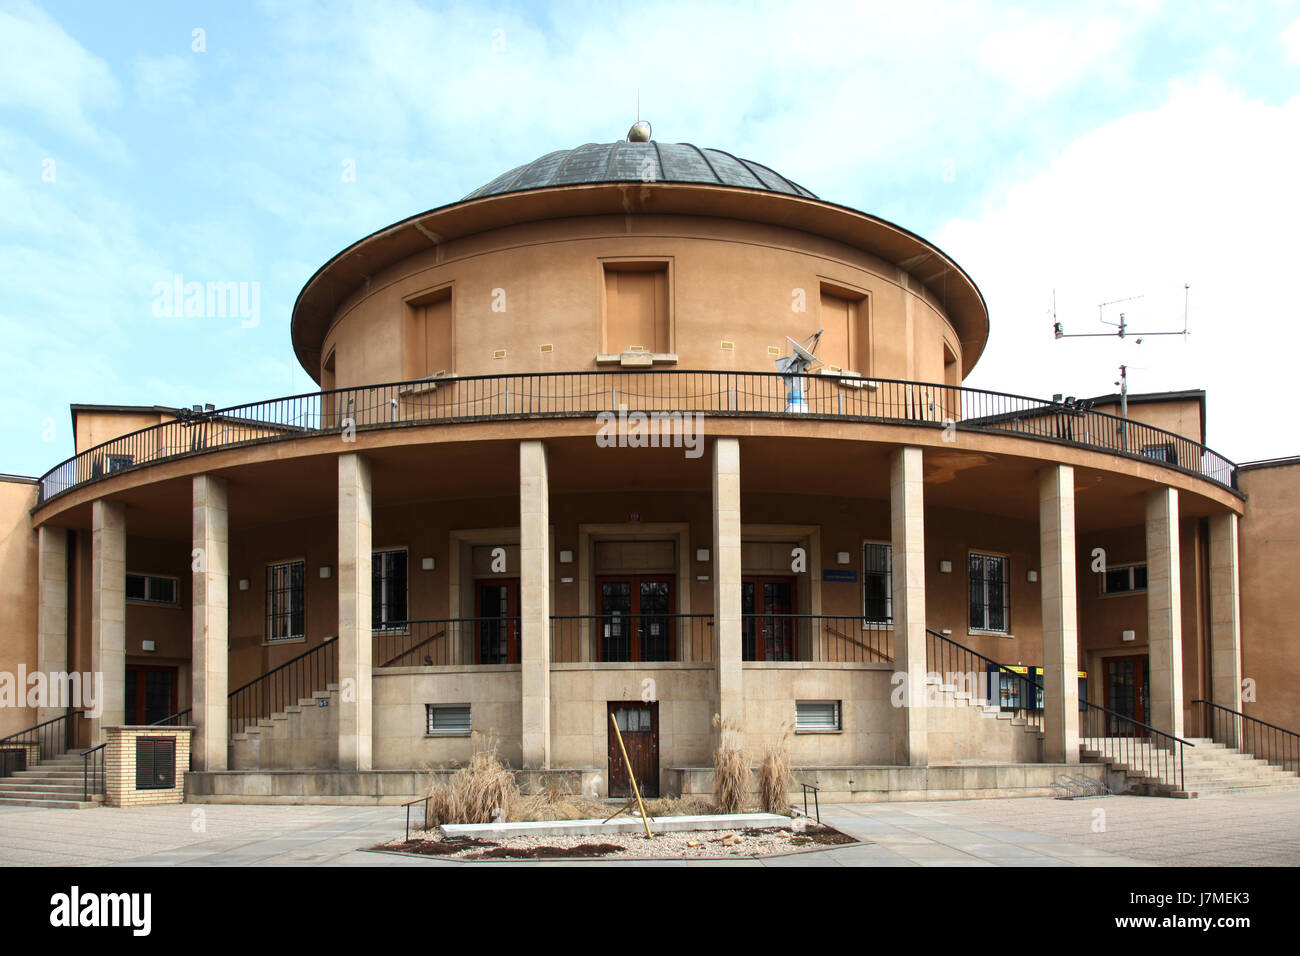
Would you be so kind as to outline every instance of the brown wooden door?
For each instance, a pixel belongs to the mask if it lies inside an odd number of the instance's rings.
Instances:
[[[748,576],[742,578],[742,651],[744,660],[792,661],[798,659],[798,633],[796,619],[789,616],[796,614],[796,583],[794,577]]]
[[[481,664],[519,663],[519,612],[518,579],[494,579],[476,582],[476,645],[477,662]]]
[[[1147,716],[1150,695],[1148,657],[1143,656],[1107,658],[1103,660],[1105,704],[1106,708],[1140,723],[1149,723]],[[1145,736],[1146,733],[1121,720],[1107,716],[1107,736]]]
[[[178,712],[178,671],[177,667],[145,665],[128,665],[125,670],[125,707],[124,719],[128,724],[149,725]]]
[[[610,714],[614,715],[638,786],[643,797],[657,797],[659,793],[658,723],[658,703],[610,702],[608,706]],[[608,729],[609,751],[609,797],[629,797],[633,795],[628,770],[618,746],[618,742],[612,722]]]
[[[597,582],[600,619],[600,631],[597,642],[601,661],[667,661],[675,659],[675,626],[672,578],[664,575],[601,576]]]

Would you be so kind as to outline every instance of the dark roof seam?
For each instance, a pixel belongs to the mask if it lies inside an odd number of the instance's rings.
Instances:
[[[615,155],[622,141],[616,141],[610,145],[609,156],[606,167],[605,176],[605,181],[613,181],[612,177],[612,173]]]
[[[588,146],[596,145],[598,144],[587,143],[582,146],[571,149],[568,154],[557,169],[551,176],[549,185],[556,185],[556,182],[563,173],[567,166],[578,152],[580,150]]]
[[[715,181],[720,185],[728,185],[723,179],[705,153],[704,150],[694,144],[688,144],[698,153],[714,177]]]
[[[659,169],[659,175],[660,181],[668,181],[668,173],[663,161],[663,158],[657,141],[651,140],[651,144],[655,150],[656,159]]]
[[[715,149],[714,151],[730,157],[748,173],[755,181],[760,189],[768,189],[767,184],[752,169],[747,161],[725,150]]]

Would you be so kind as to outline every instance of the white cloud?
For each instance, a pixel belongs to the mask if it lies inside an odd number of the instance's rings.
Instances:
[[[90,118],[91,112],[115,106],[118,101],[118,84],[108,65],[67,34],[51,17],[29,2],[15,2],[0,8],[0,107],[15,107],[38,112],[49,127],[73,138],[117,149],[116,141],[99,131]]]
[[[1300,97],[1273,107],[1207,81],[1193,87],[1173,88],[1163,106],[1114,121],[1073,142],[1044,173],[999,192],[980,218],[952,222],[935,238],[975,277],[990,305],[992,333],[987,351],[969,385],[1043,395],[1059,392],[1088,395],[1111,391],[1121,361],[1130,366],[1130,389],[1140,391],[1203,387],[1208,391],[1210,445],[1229,457],[1241,460],[1300,453],[1300,434],[1290,417],[1300,305],[1289,287],[1295,266],[1294,224],[1300,217],[1300,193],[1293,160],[1300,152]],[[1110,320],[1124,307],[1132,330],[1181,328],[1183,282],[1191,283],[1191,337],[1148,338],[1144,343],[1104,339],[1052,340],[1049,311],[1054,288],[1065,332],[1108,331],[1098,323],[1098,303],[1143,293],[1146,298],[1107,310]]]
[[[1300,19],[1296,19],[1283,29],[1280,35],[1280,39],[1285,55],[1293,62],[1300,61]]]

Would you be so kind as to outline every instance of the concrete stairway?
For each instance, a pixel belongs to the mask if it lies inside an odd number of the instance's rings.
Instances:
[[[1151,743],[1147,740],[1124,738],[1087,738],[1080,742],[1081,755],[1084,760],[1105,763],[1115,772],[1123,774],[1137,793],[1185,798],[1267,790],[1300,790],[1300,776],[1242,752],[1206,738],[1187,738],[1195,747],[1183,748],[1183,789],[1150,774],[1153,767],[1170,767],[1169,760],[1164,751],[1153,755]]]
[[[1042,733],[1021,716],[981,700],[979,694],[949,683],[931,681],[927,682],[936,695],[927,702],[927,735],[929,739],[929,758],[931,765],[963,765],[1037,763],[1042,760]]]
[[[0,780],[0,805],[71,809],[81,809],[100,805],[103,800],[102,795],[92,795],[90,800],[84,800],[84,765],[82,756],[77,752],[42,761],[30,768]]]
[[[331,683],[323,690],[301,699],[297,703],[248,725],[240,733],[231,734],[228,765],[231,770],[250,770],[320,768],[337,766],[338,702],[338,684]]]

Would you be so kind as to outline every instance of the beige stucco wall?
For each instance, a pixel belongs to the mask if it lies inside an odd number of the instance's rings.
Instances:
[[[1256,702],[1243,702],[1244,713],[1300,733],[1300,646],[1293,637],[1300,614],[1300,591],[1296,586],[1296,570],[1300,562],[1300,461],[1277,466],[1242,470],[1240,478],[1242,490],[1248,495],[1246,513],[1240,524],[1242,643],[1242,677],[1255,683]]]
[[[25,480],[0,477],[0,626],[0,670],[16,676],[20,665],[33,672],[38,666],[37,617],[38,596],[37,575],[37,536],[28,513],[36,502],[36,484]],[[0,707],[0,737],[16,732],[37,723],[36,710],[24,707]]]
[[[412,324],[406,299],[452,284],[455,375],[518,373],[592,369],[601,350],[604,260],[663,260],[669,264],[676,367],[775,371],[769,345],[787,354],[786,335],[801,339],[820,328],[820,292],[823,283],[865,296],[869,302],[872,368],[857,370],[874,376],[943,382],[943,342],[958,349],[957,333],[919,282],[899,268],[842,243],[778,227],[710,218],[643,215],[635,217],[584,217],[512,226],[445,243],[382,271],[342,306],[325,338],[321,361],[334,351],[336,388],[419,377],[406,354]],[[795,310],[802,289],[805,311]]]

